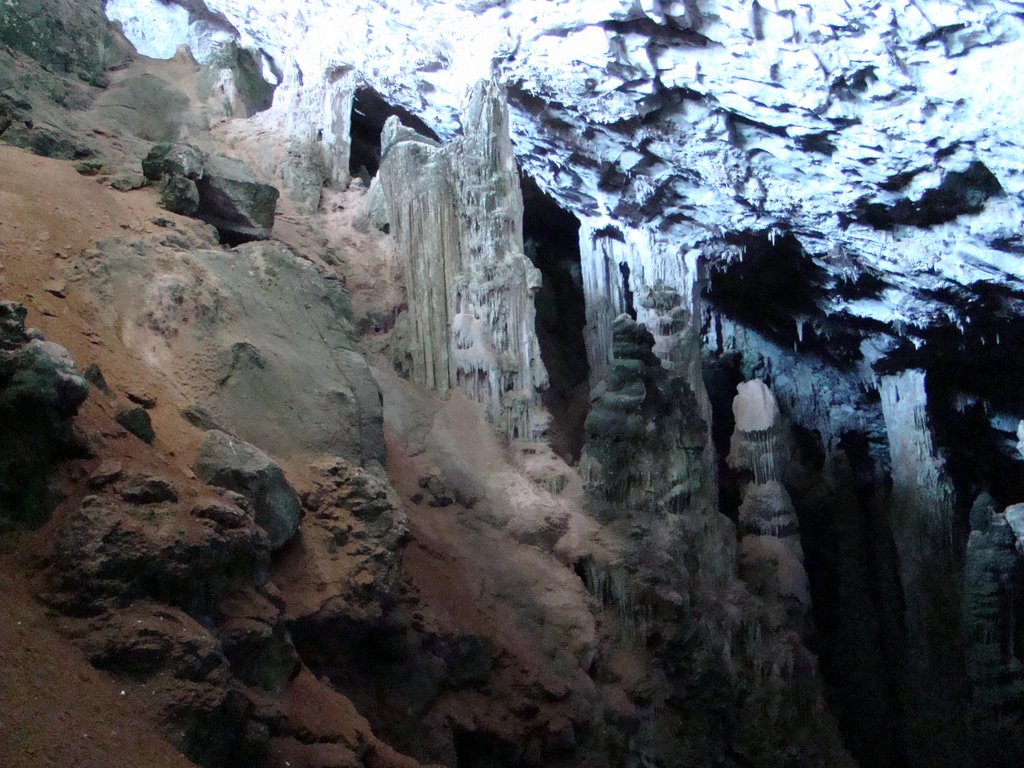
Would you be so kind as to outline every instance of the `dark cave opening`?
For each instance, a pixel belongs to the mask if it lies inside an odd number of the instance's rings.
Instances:
[[[741,368],[741,356],[737,353],[728,353],[705,358],[702,367],[702,376],[712,409],[712,438],[717,459],[719,483],[719,510],[734,522],[738,520],[738,511],[741,501],[741,489],[735,474],[728,465],[726,459],[730,451],[730,442],[735,426],[732,405],[738,384],[744,380]]]
[[[781,346],[818,357],[836,366],[847,367],[861,359],[860,345],[866,330],[885,330],[879,322],[844,314],[826,314],[823,310],[830,296],[837,295],[848,299],[877,296],[886,285],[875,275],[865,270],[853,281],[835,280],[803,247],[795,235],[766,229],[735,232],[725,235],[726,242],[742,247],[743,255],[737,260],[711,264],[703,296],[708,305]]]
[[[353,96],[350,135],[350,171],[353,176],[361,176],[366,182],[378,172],[381,158],[381,136],[386,120],[392,116],[397,116],[403,125],[412,128],[422,135],[437,141],[437,135],[417,116],[405,109],[388,103],[378,92],[371,88],[358,88]]]
[[[1024,500],[1024,474],[1021,470],[1022,459],[1016,448],[1016,423],[1024,414],[1024,366],[1017,351],[1024,347],[1024,326],[1020,323],[1022,300],[1009,286],[980,282],[963,289],[933,292],[930,298],[954,308],[959,323],[943,322],[918,331],[925,343],[918,348],[907,343],[875,367],[881,374],[913,367],[926,370],[929,419],[937,445],[944,454],[946,470],[957,489],[957,530],[964,540],[970,531],[967,520],[970,508],[979,493],[988,491],[997,501],[1000,508]]]
[[[454,738],[454,746],[456,754],[456,768],[517,768],[524,764],[522,760],[522,748],[493,734],[480,731],[456,730]]]
[[[824,269],[813,262],[793,233],[774,234],[768,230],[746,230],[726,235],[726,241],[743,249],[742,258],[712,267],[706,294],[711,303],[727,314],[779,343],[787,346],[800,341],[795,319],[820,314],[819,303],[824,295],[827,276]]]
[[[1002,186],[985,164],[977,160],[970,163],[964,171],[951,171],[946,173],[937,187],[925,191],[917,202],[904,196],[891,205],[861,201],[851,215],[840,214],[841,223],[847,224],[851,221],[858,221],[879,230],[891,230],[897,226],[910,226],[925,228],[952,221],[962,215],[980,213],[990,198],[1004,194]],[[908,177],[894,179],[890,188],[909,183],[914,174]]]
[[[542,192],[534,180],[524,174],[521,179],[524,208],[524,241],[526,254],[542,274],[542,284],[535,297],[536,327],[543,362],[548,371],[550,384],[544,395],[544,403],[553,417],[550,439],[553,449],[568,462],[578,462],[585,436],[583,426],[589,402],[589,369],[583,332],[586,320],[579,247],[579,221]]]

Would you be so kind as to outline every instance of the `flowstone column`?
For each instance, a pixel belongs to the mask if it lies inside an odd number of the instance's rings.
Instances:
[[[464,118],[464,136],[442,147],[389,118],[382,137],[381,188],[385,196],[391,228],[404,261],[408,297],[414,378],[423,385],[442,391],[457,388],[486,407],[489,418],[508,439],[537,439],[546,431],[547,419],[537,394],[548,385],[536,335],[533,296],[542,278],[524,254],[522,227],[523,204],[509,131],[506,93],[502,86],[484,80],[473,89]]]
[[[926,375],[923,370],[907,370],[895,375],[882,377],[880,389],[890,452],[892,487],[890,507],[890,524],[897,550],[905,607],[906,654],[902,681],[904,704],[908,712],[908,744],[917,765],[950,766],[962,764],[967,680],[963,656],[963,635],[960,622],[955,620],[961,609],[962,592],[959,559],[954,546],[955,491],[944,467],[944,461],[935,446],[927,413]]]

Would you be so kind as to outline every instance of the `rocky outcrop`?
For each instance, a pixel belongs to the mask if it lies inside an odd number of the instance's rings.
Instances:
[[[14,49],[36,60],[49,71],[73,74],[85,81],[97,85],[106,84],[106,70],[126,59],[129,47],[108,23],[101,0],[56,0],[48,3],[18,2],[6,4],[0,12],[0,45]]]
[[[973,692],[971,711],[974,747],[980,764],[1005,765],[1020,756],[1014,753],[1024,737],[1024,721],[1019,714],[1024,703],[1024,650],[1021,646],[1022,616],[1019,607],[1024,599],[1024,560],[1017,546],[1017,536],[1008,519],[1019,511],[1010,506],[1004,513],[997,513],[991,496],[983,493],[974,503],[971,513],[972,530],[967,545],[964,576],[963,617],[968,672]]]
[[[272,549],[277,549],[284,545],[298,530],[301,513],[301,506],[297,494],[284,477],[283,471],[256,447],[216,430],[207,433],[200,447],[194,465],[195,475],[210,485],[239,494],[248,502],[256,523],[266,532]]]
[[[76,443],[72,433],[72,419],[87,396],[89,386],[75,368],[73,360],[62,346],[42,340],[37,332],[30,334],[25,329],[26,310],[23,306],[10,302],[0,302],[0,531],[12,525],[36,527],[44,522],[50,510],[51,501],[47,478],[51,464],[62,455],[67,455]]]
[[[261,584],[267,577],[270,547],[265,533],[256,525],[251,516],[230,502],[207,500],[190,506],[165,497],[160,501],[132,498],[130,477],[86,498],[71,516],[57,546],[58,577],[56,602],[73,613],[90,612],[131,600],[152,598],[201,615],[209,613],[233,589]]]
[[[268,239],[272,231],[279,192],[273,187],[258,181],[240,161],[217,155],[210,155],[190,145],[156,144],[142,162],[144,175],[150,180],[161,184],[161,202],[171,211],[186,215],[193,215],[214,226],[227,241],[235,242]]]
[[[466,111],[464,136],[444,147],[401,126],[396,117],[389,118],[382,141],[380,184],[386,198],[390,226],[404,260],[411,330],[410,349],[415,380],[440,391],[456,387],[486,407],[490,418],[509,439],[537,439],[547,426],[537,393],[548,381],[535,335],[533,296],[541,278],[523,252],[522,200],[510,138],[504,90],[493,82],[480,82],[473,91]]]
[[[191,414],[208,430],[211,424],[282,459],[296,455],[337,454],[359,463],[381,463],[385,457],[380,394],[365,359],[355,347],[349,300],[342,282],[278,242],[249,243],[227,251],[215,249],[207,233],[205,242],[182,228],[169,230],[165,243],[112,241],[102,244],[79,265],[78,274],[104,307],[99,321],[116,332],[154,368],[173,372],[191,403],[204,409]]]

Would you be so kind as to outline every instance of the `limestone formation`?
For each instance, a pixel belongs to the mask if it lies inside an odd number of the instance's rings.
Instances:
[[[758,569],[766,569],[771,575],[769,583],[757,585],[769,594],[795,601],[796,613],[806,613],[810,606],[809,584],[803,563],[804,556],[795,508],[783,481],[789,457],[784,425],[774,395],[762,381],[756,379],[739,384],[732,406],[735,426],[727,462],[742,477],[740,493],[742,498],[738,511],[742,571],[749,582],[759,579]]]
[[[951,743],[963,738],[958,722],[944,732],[945,747],[929,736],[930,722],[962,710],[964,704],[952,691],[963,682],[964,670],[945,661],[962,642],[960,627],[954,624],[947,628],[938,625],[929,617],[955,611],[960,602],[956,579],[954,545],[954,489],[940,451],[936,448],[927,411],[926,372],[912,369],[881,379],[881,395],[891,461],[892,493],[890,514],[905,602],[905,617],[908,645],[905,682],[915,715],[908,738],[922,751],[953,749]]]
[[[674,740],[668,749],[694,764],[712,764],[716,751],[730,751],[773,764],[785,750],[806,751],[812,764],[851,765],[832,720],[825,714],[820,682],[803,675],[813,664],[787,614],[794,602],[805,611],[809,596],[791,506],[778,480],[758,485],[740,519],[746,534],[738,553],[735,526],[716,509],[714,489],[703,485],[708,432],[696,394],[689,390],[684,375],[667,370],[653,353],[654,335],[626,314],[614,322],[610,371],[594,392],[580,468],[589,485],[588,508],[607,526],[602,540],[612,540],[612,530],[628,531],[629,545],[615,559],[602,552],[585,564],[585,581],[601,603],[615,610],[626,636],[640,639],[658,637],[660,652],[672,658],[667,675],[670,691],[694,690],[698,680],[716,680],[713,700],[745,724],[732,735],[720,735],[689,698],[669,693],[664,708],[651,707],[650,728]],[[756,401],[748,413],[746,398],[738,399],[744,426],[763,426],[774,413],[774,402],[753,384]],[[659,723],[659,718],[684,718],[689,725],[685,735]],[[701,732],[702,754],[694,754],[694,732]],[[788,703],[765,708],[766,701]],[[740,551],[747,562],[740,568]]]
[[[443,147],[400,125],[396,117],[390,118],[382,138],[381,186],[387,200],[388,222],[404,259],[411,327],[414,379],[441,392],[456,387],[486,407],[490,418],[509,439],[537,440],[547,425],[537,394],[548,384],[535,334],[533,296],[541,278],[523,252],[522,200],[509,132],[505,89],[486,80],[475,86],[467,107],[463,136]]]
[[[983,493],[972,507],[972,530],[967,545],[964,578],[963,615],[968,672],[973,692],[971,713],[975,732],[975,745],[981,752],[979,758],[991,764],[1000,764],[1004,757],[999,753],[1001,745],[1013,743],[1024,737],[1024,719],[1019,714],[1024,703],[1024,665],[1018,639],[1023,630],[1020,611],[1016,608],[1024,598],[1024,560],[1018,550],[1016,533],[1010,523],[1010,517],[1018,511],[1011,507],[1001,514],[996,512],[993,498]]]

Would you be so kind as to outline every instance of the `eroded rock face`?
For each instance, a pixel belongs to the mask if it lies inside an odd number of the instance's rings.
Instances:
[[[919,322],[926,320],[928,299],[920,289],[946,283],[967,286],[994,273],[1018,274],[1001,243],[1012,249],[1021,215],[1018,161],[999,138],[1012,134],[1018,121],[1009,94],[1022,33],[1013,3],[994,0],[966,7],[937,0],[883,6],[862,2],[813,8],[797,3],[575,1],[556,3],[401,3],[374,9],[352,0],[323,0],[297,13],[283,0],[211,0],[206,4],[232,22],[247,41],[303,72],[302,84],[327,81],[341,68],[352,68],[388,99],[422,116],[444,138],[456,134],[462,94],[471,83],[496,71],[514,87],[512,124],[519,157],[545,189],[578,214],[607,216],[627,227],[661,218],[672,239],[692,245],[714,241],[720,231],[793,226],[807,247],[834,274],[877,270],[893,292],[878,301],[837,297],[830,303],[855,316]],[[964,217],[973,223],[956,254],[942,245]],[[339,35],[317,35],[339,17],[347,21]],[[989,84],[982,92],[969,87],[975,81]],[[933,267],[930,278],[914,269]]]
[[[265,534],[251,518],[227,503],[207,502],[192,508],[169,501],[145,506],[118,498],[116,485],[83,500],[79,510],[72,516],[56,549],[60,572],[59,587],[68,596],[58,601],[72,612],[93,611],[125,601],[150,597],[200,614],[209,612],[231,589],[261,584],[267,577],[270,548]],[[212,513],[214,506],[225,511]]]
[[[355,347],[348,299],[341,281],[308,263],[279,242],[249,243],[225,252],[179,229],[168,233],[169,247],[120,241],[100,244],[80,273],[104,306],[100,322],[117,329],[128,346],[139,351],[151,365],[179,373],[193,402],[203,409],[191,414],[206,430],[215,425],[279,457],[323,453],[345,456],[358,463],[383,462],[384,454],[380,394],[365,360]],[[199,377],[185,371],[202,371]]]
[[[482,82],[473,89],[465,117],[465,135],[443,148],[389,118],[382,141],[381,188],[387,201],[388,221],[405,261],[414,378],[422,384],[442,391],[457,387],[487,408],[490,418],[509,439],[536,439],[547,426],[537,393],[548,384],[535,333],[533,294],[540,284],[540,275],[523,253],[522,200],[508,128],[508,117],[504,89],[492,82]]]

